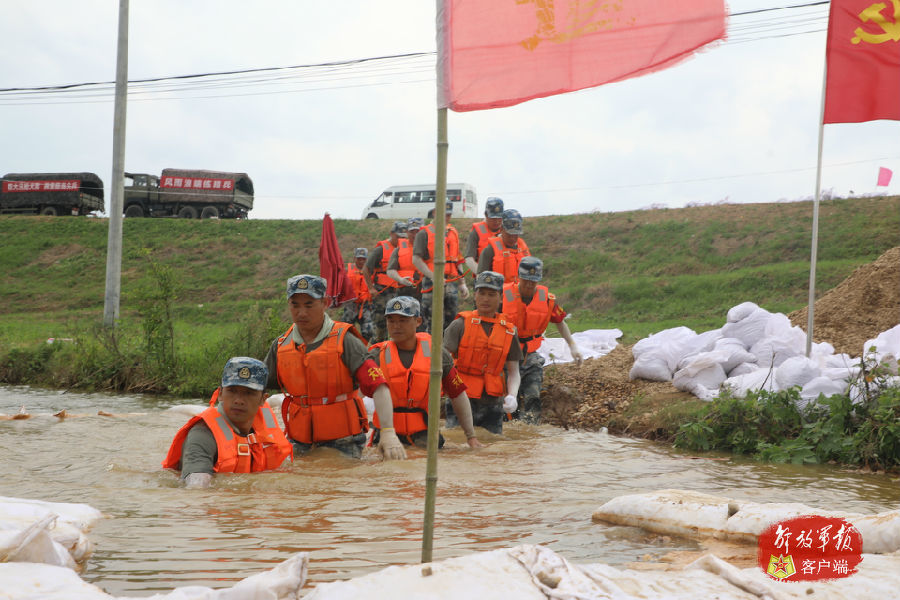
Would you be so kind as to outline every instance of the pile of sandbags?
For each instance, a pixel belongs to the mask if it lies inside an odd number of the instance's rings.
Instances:
[[[804,405],[820,396],[850,393],[855,400],[862,396],[861,390],[850,387],[860,374],[860,359],[836,353],[829,343],[813,343],[809,358],[806,354],[806,335],[800,327],[793,326],[784,314],[770,312],[749,301],[731,308],[722,328],[698,334],[686,327],[667,329],[639,341],[632,349],[635,360],[629,377],[672,382],[675,387],[705,400],[714,399],[725,385],[737,396],[743,396],[752,390],[780,391],[798,386]],[[897,374],[897,358],[900,354],[900,325],[867,342],[860,355],[868,354],[869,347],[876,347],[875,355]]]
[[[617,345],[617,339],[623,335],[622,331],[617,329],[609,330],[589,330],[573,333],[572,337],[585,360],[603,356],[611,352]],[[566,363],[574,361],[567,343],[563,338],[545,338],[537,351],[544,359],[545,365]]]
[[[73,569],[83,564],[92,553],[94,547],[85,535],[102,515],[99,511],[85,504],[58,503],[7,497],[0,497],[0,562],[18,562],[41,563],[66,567]]]

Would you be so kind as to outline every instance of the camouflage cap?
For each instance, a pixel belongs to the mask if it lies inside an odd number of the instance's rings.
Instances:
[[[396,314],[408,317],[417,317],[421,316],[419,301],[412,297],[408,296],[397,296],[387,302],[385,310],[385,316],[393,314]]]
[[[305,294],[317,299],[325,297],[327,287],[327,283],[325,279],[318,276],[307,274],[303,274],[292,277],[287,280],[287,298],[290,299],[293,295],[298,293]]]
[[[503,230],[510,234],[517,235],[521,235],[523,232],[523,219],[519,211],[512,209],[507,209],[502,212],[502,226]]]
[[[502,291],[504,283],[504,278],[502,274],[492,271],[483,271],[476,276],[474,284],[474,289],[478,289],[483,287],[500,291]]]
[[[255,390],[261,391],[265,389],[268,377],[268,370],[266,366],[262,361],[248,357],[232,357],[226,363],[223,372],[221,383],[222,388],[233,386],[243,386]]]
[[[367,258],[368,252],[367,248],[356,248],[354,252],[355,259],[356,258]]]
[[[395,221],[392,226],[390,233],[405,233],[407,229],[406,223],[402,221]]]
[[[491,197],[487,199],[485,206],[485,216],[488,218],[501,218],[504,210],[504,204],[502,199],[498,197]]]
[[[518,277],[525,280],[537,282],[542,280],[542,270],[543,264],[541,260],[532,256],[528,256],[521,259],[518,270]]]
[[[424,225],[424,220],[420,217],[410,217],[407,222],[407,231],[415,229],[421,229]]]

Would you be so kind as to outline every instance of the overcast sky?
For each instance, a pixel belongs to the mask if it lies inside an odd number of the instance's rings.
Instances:
[[[423,56],[329,68],[283,70],[236,77],[226,87],[221,78],[166,81],[150,92],[132,87],[127,110],[126,171],[157,173],[168,167],[248,172],[255,184],[256,202],[250,218],[320,219],[327,209],[335,218],[358,218],[365,204],[389,186],[435,181],[436,143],[434,2],[423,0],[300,2],[294,0],[130,0],[129,80],[300,65],[416,53]],[[731,0],[728,40],[671,69],[623,82],[495,110],[449,114],[449,180],[473,183],[481,200],[496,194],[527,216],[638,209],[650,206],[790,200],[813,196],[828,5],[744,14],[758,9],[806,4],[813,0]],[[5,2],[0,27],[0,89],[112,81],[115,77],[118,2],[111,0]],[[45,95],[0,94],[0,173],[90,171],[111,183],[113,103],[112,86]],[[900,192],[900,123],[879,121],[863,124],[828,125],[825,130],[823,188],[838,195]],[[875,188],[880,165],[899,171],[889,188]]]

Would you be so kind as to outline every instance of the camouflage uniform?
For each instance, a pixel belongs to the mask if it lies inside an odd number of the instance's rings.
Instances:
[[[543,382],[543,367],[546,360],[537,352],[526,353],[524,360],[520,365],[520,375],[521,381],[519,391],[519,408],[516,414],[521,420],[527,423],[540,423],[541,409],[541,400],[540,396]]]
[[[456,318],[459,311],[459,293],[456,283],[445,283],[444,290],[443,321],[444,329]],[[433,292],[422,293],[421,301],[423,322],[419,330],[431,333],[431,323],[433,296]],[[423,289],[428,289],[432,287],[433,283],[430,279],[423,279]]]
[[[375,312],[377,309],[375,303],[371,301],[360,303],[353,301],[344,304],[341,321],[356,325],[363,337],[373,343],[377,334],[377,329],[375,323]]]

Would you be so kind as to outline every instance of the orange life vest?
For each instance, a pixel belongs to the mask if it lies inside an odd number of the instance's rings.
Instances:
[[[475,230],[478,237],[478,243],[477,252],[479,256],[483,250],[488,244],[491,237],[492,237],[498,234],[489,229],[486,221],[482,221],[473,224],[472,227]]]
[[[293,440],[308,444],[330,441],[368,431],[368,420],[366,410],[351,373],[342,360],[344,338],[349,331],[365,342],[356,329],[347,323],[335,322],[330,333],[316,350],[306,352],[306,344],[298,345],[292,340],[291,332],[294,325],[278,340],[277,361],[277,379],[285,397],[282,406],[282,415],[287,435]]]
[[[277,469],[287,458],[292,457],[292,446],[279,427],[271,408],[266,401],[256,413],[252,426],[253,432],[244,437],[232,429],[219,407],[212,406],[189,420],[176,434],[165,459],[162,464],[163,468],[180,469],[183,445],[190,429],[202,420],[213,433],[217,447],[217,459],[213,470],[217,473],[246,473]],[[218,389],[210,402],[214,405],[218,394]]]
[[[405,243],[398,248],[398,268],[397,270],[399,275],[411,281],[415,281],[418,277],[419,273],[412,263],[413,251],[413,246],[406,240],[404,240]]]
[[[376,273],[373,274],[373,282],[385,287],[399,287],[399,283],[387,276],[386,272],[390,257],[395,248],[391,243],[390,238],[377,242],[376,247],[381,247],[382,251],[382,255],[381,262]],[[402,248],[409,245],[408,239],[403,238],[399,238],[397,247]]]
[[[356,267],[355,263],[347,263],[347,274],[354,288],[357,303],[363,303],[371,300],[371,295],[365,281],[362,270]]]
[[[376,345],[380,348],[379,363],[390,388],[393,407],[393,422],[396,434],[410,436],[418,432],[427,430],[427,426],[431,359],[431,335],[424,332],[416,333],[417,343],[412,363],[409,368],[404,367],[395,343],[389,340]],[[380,427],[379,420],[376,412],[374,422],[375,426]]]
[[[504,283],[518,283],[518,270],[520,259],[531,255],[527,245],[521,237],[517,238],[517,248],[507,248],[503,243],[502,239],[499,235],[494,237],[490,238],[489,243],[493,249],[494,255],[491,270],[500,273],[504,276]]]
[[[447,225],[445,235],[445,281],[452,281],[459,278],[457,264],[461,259],[459,252],[459,238],[458,231],[451,225]],[[427,235],[429,258],[426,263],[431,271],[434,272],[434,261],[435,231],[434,224],[431,223],[425,227]]]
[[[470,398],[479,398],[484,394],[497,397],[505,395],[506,385],[503,371],[515,332],[514,324],[508,320],[504,314],[499,313],[493,318],[482,317],[475,311],[465,311],[458,314],[464,321],[464,330],[457,351],[456,367],[467,388]],[[481,322],[493,323],[490,336],[486,335]]]
[[[504,284],[502,312],[515,324],[519,341],[525,352],[535,352],[540,347],[555,304],[555,296],[551,294],[546,286],[537,285],[534,294],[530,303],[526,304],[522,301],[517,284]]]

